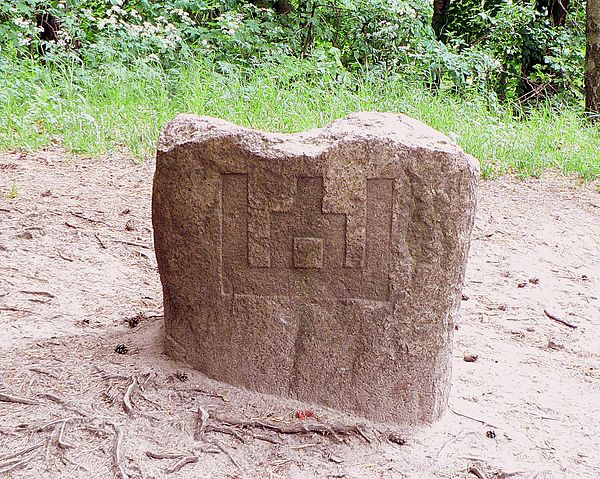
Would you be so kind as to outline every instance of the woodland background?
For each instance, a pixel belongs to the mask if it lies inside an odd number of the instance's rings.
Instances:
[[[600,135],[594,123],[598,109],[585,102],[586,5],[583,0],[341,0],[274,1],[154,0],[74,0],[68,1],[0,0],[0,149],[35,149],[53,143],[91,155],[125,149],[139,159],[152,156],[161,125],[182,111],[222,117],[249,126],[280,131],[295,131],[324,124],[353,111],[368,109],[401,112],[418,118],[445,132],[482,161],[484,175],[492,176],[509,172],[539,176],[547,167],[577,173],[588,180],[600,176]]]

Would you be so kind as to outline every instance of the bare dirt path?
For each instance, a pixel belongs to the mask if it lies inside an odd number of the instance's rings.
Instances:
[[[600,195],[596,186],[581,187],[572,181],[550,175],[547,179],[522,181],[507,178],[482,183],[460,321],[457,325],[451,410],[433,427],[398,430],[311,406],[321,422],[294,418],[306,405],[251,393],[218,383],[161,355],[161,292],[151,245],[150,200],[153,164],[135,165],[125,158],[111,157],[93,160],[73,157],[56,150],[31,154],[9,153],[0,155],[0,447],[0,478],[430,478],[600,478]],[[354,426],[361,423],[360,429],[284,434],[272,429],[321,424]],[[227,425],[235,420],[254,420],[253,428]],[[545,310],[577,328],[570,327],[547,316]],[[126,346],[126,355],[114,352],[118,345]],[[465,362],[464,355],[477,355],[476,362]]]

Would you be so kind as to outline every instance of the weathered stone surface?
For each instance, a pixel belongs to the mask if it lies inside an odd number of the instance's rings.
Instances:
[[[163,288],[167,352],[219,380],[256,390],[321,404],[373,418],[403,424],[433,421],[444,411],[448,397],[453,324],[459,301],[475,208],[475,189],[479,164],[441,134],[422,123],[402,115],[359,113],[337,121],[322,129],[288,135],[252,131],[217,119],[182,114],[165,127],[159,142],[153,197],[153,219],[156,251]]]

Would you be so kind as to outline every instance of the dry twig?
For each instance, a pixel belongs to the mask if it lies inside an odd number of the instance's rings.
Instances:
[[[129,479],[128,475],[125,471],[121,463],[121,459],[122,455],[121,452],[123,437],[123,428],[112,424],[116,434],[115,445],[113,452],[113,457],[114,465],[121,479]]]
[[[495,429],[502,429],[488,422],[468,415],[461,413],[460,413],[449,407],[448,409],[454,414],[458,416],[466,418],[480,423]]]
[[[200,417],[200,421],[194,435],[194,439],[197,440],[204,435],[209,417],[209,413],[204,408],[200,406],[198,410],[198,413]]]
[[[20,468],[24,466],[28,463],[29,463],[33,456],[32,456],[19,461],[10,461],[6,464],[0,465],[0,473],[4,474],[16,469]]]
[[[38,396],[40,396],[58,404],[63,406],[66,409],[74,412],[80,415],[80,416],[88,418],[94,414],[85,411],[71,404],[64,399],[60,397],[50,393],[42,393]]]
[[[113,237],[112,241],[120,243],[127,245],[134,246],[146,249],[152,249],[152,246],[141,243],[123,240],[115,239]]]
[[[207,425],[206,432],[216,432],[233,436],[241,442],[244,443],[246,442],[243,436],[237,432],[234,428],[228,425]]]
[[[27,309],[19,308],[8,306],[2,306],[4,307],[0,307],[0,311],[6,311],[19,312],[32,314],[32,311]]]
[[[94,433],[98,435],[103,435],[107,437],[111,435],[111,432],[106,429],[88,425],[84,425],[79,429],[88,431]]]
[[[77,212],[69,211],[70,214],[80,219],[93,223],[102,224],[106,226],[111,226],[102,220],[98,220],[96,219],[90,218],[79,212]]]
[[[147,457],[154,459],[162,460],[165,459],[179,459],[184,456],[182,453],[173,452],[155,453],[151,451],[146,451],[145,453]]]
[[[57,444],[62,448],[73,448],[74,446],[64,441],[64,432],[66,425],[69,420],[70,419],[65,419],[67,420],[63,420],[60,426],[59,432],[57,440]]]
[[[107,248],[106,244],[105,244],[97,233],[94,233],[94,235],[96,239],[102,248],[103,249],[107,249]]]
[[[187,464],[194,463],[198,462],[198,457],[193,455],[186,456],[186,455],[179,453],[170,452],[160,453],[154,453],[150,451],[145,451],[147,456],[153,459],[178,459],[178,461],[171,467],[164,471],[168,474],[173,473],[178,471]]]
[[[280,445],[284,444],[283,442],[273,438],[266,435],[258,434],[254,432],[253,431],[252,436],[253,438],[259,440],[271,443],[271,444]]]
[[[198,457],[196,456],[186,456],[182,458],[170,468],[169,468],[164,471],[168,474],[173,473],[178,471],[187,464],[194,463],[198,462]]]
[[[196,387],[191,387],[185,388],[184,386],[180,388],[175,388],[175,391],[180,392],[184,392],[188,393],[197,392],[205,395],[211,397],[218,398],[224,401],[224,402],[228,402],[229,400],[227,397],[221,394],[212,392],[202,388]],[[157,315],[156,318],[163,317],[163,315]],[[150,318],[154,316],[146,316]]]
[[[578,326],[571,323],[555,315],[546,309],[544,309],[544,313],[551,319],[560,323],[568,327],[573,329],[577,329]]]
[[[58,254],[60,258],[69,262],[73,262],[74,261],[73,259],[66,256],[60,251],[59,250]]]
[[[50,298],[56,298],[54,297],[56,296],[51,293],[44,291],[33,291],[21,290],[18,292],[25,294],[37,296],[42,296]]]
[[[50,371],[47,371],[41,368],[37,367],[28,368],[33,372],[36,372],[40,374],[46,375],[54,379],[59,379],[59,376],[54,373]]]
[[[10,453],[0,456],[0,461],[6,461],[30,452],[36,449],[45,445],[46,441],[40,441],[31,445]]]
[[[36,432],[42,432],[47,430],[51,427],[56,427],[56,426],[61,424],[61,423],[74,420],[79,418],[71,417],[67,417],[69,418],[63,418],[55,420],[52,421],[44,424],[36,429]]]
[[[126,413],[131,417],[133,413],[134,408],[131,402],[131,396],[134,389],[138,384],[137,378],[133,375],[131,384],[127,388],[123,398],[123,406]]]
[[[233,464],[237,467],[240,472],[244,472],[244,470],[243,469],[239,463],[233,456],[227,448],[220,443],[218,441],[216,444],[219,449],[224,453],[226,454]]]
[[[472,466],[468,468],[468,473],[475,475],[478,479],[487,479],[487,476],[476,467],[474,466]]]
[[[17,396],[6,394],[8,393],[1,393],[0,391],[0,401],[5,402],[17,403],[21,404],[30,405],[37,405],[40,403],[39,402],[32,399]]]

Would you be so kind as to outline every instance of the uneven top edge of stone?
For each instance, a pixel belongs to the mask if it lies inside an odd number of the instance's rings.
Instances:
[[[159,138],[158,150],[165,153],[183,144],[198,144],[217,139],[242,141],[246,144],[252,144],[254,148],[277,155],[277,151],[286,154],[299,154],[309,156],[320,154],[341,141],[354,140],[382,141],[395,143],[404,148],[417,148],[457,155],[464,155],[477,164],[473,158],[465,154],[462,149],[445,135],[422,122],[402,114],[371,112],[358,112],[332,122],[324,127],[291,134],[273,133],[246,128],[224,120],[207,116],[201,116],[190,114],[180,114],[165,126]]]

